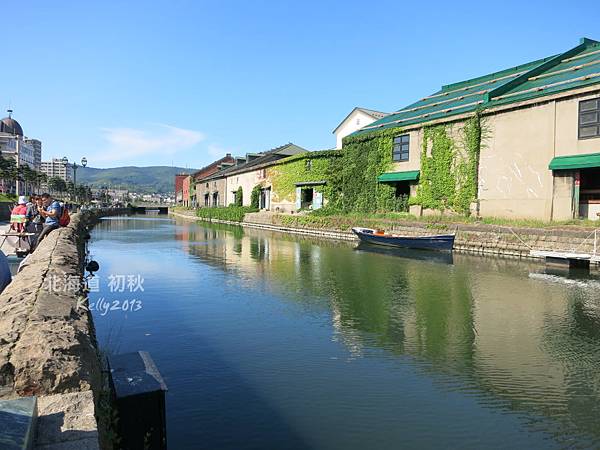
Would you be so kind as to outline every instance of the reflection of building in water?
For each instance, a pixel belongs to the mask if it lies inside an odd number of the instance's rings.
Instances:
[[[511,390],[515,394],[525,391],[533,392],[544,386],[544,397],[548,399],[565,396],[566,392],[564,366],[556,363],[555,355],[548,351],[548,328],[553,323],[564,322],[569,314],[569,303],[565,301],[564,294],[561,290],[533,289],[532,281],[523,277],[512,277],[509,281],[503,276],[493,273],[481,273],[472,287],[474,301],[473,314],[474,325],[476,330],[474,364],[482,381],[492,389],[502,390],[506,396]],[[511,383],[505,383],[510,376]]]
[[[329,311],[332,328],[331,339],[344,343],[351,357],[361,357],[371,348],[383,348],[391,354],[413,356],[413,364],[427,372],[448,377],[456,388],[471,392],[478,398],[509,410],[521,411],[552,419],[556,429],[546,430],[556,435],[580,432],[600,437],[600,433],[590,419],[589,410],[600,413],[600,356],[597,349],[600,338],[600,313],[595,305],[600,304],[600,295],[597,290],[554,284],[527,278],[527,264],[455,255],[455,266],[350,250],[345,244],[314,241],[235,227],[194,227],[188,238],[196,243],[188,248],[205,263],[236,272],[245,283],[258,283],[285,302],[294,302],[321,314]]]

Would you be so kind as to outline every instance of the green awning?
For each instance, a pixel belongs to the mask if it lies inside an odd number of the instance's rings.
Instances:
[[[378,181],[382,183],[386,183],[402,181],[413,181],[418,180],[420,173],[419,169],[414,171],[390,172],[384,173],[378,177]]]
[[[595,153],[591,154],[587,154],[566,156],[557,157],[553,158],[549,165],[549,169],[554,170],[561,170],[578,169],[600,167],[600,153]]]

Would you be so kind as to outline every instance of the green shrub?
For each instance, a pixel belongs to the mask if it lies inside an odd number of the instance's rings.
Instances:
[[[13,194],[0,194],[0,201],[5,202],[16,202],[17,200],[17,196]]]
[[[252,212],[256,212],[258,208],[248,207],[242,207],[234,205],[230,205],[229,207],[204,207],[197,210],[197,216],[205,219],[212,220],[214,219],[238,222],[242,222],[246,213]]]
[[[243,205],[243,190],[241,186],[237,189],[235,196],[235,205],[239,207],[242,207]]]
[[[260,192],[261,188],[260,185],[256,185],[251,192],[251,207],[254,208],[259,209]]]

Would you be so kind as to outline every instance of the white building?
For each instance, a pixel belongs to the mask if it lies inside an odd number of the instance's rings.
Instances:
[[[34,152],[34,168],[37,172],[41,170],[42,154],[42,145],[41,141],[37,139],[25,138],[24,142],[33,148]]]
[[[336,137],[336,149],[342,149],[342,139],[365,126],[388,115],[390,113],[381,112],[358,107],[355,107],[342,121],[333,131]]]
[[[0,149],[3,157],[12,157],[18,164],[18,166],[28,165],[31,169],[35,169],[35,161],[34,148],[18,137],[4,136],[0,136]]]
[[[50,161],[41,161],[41,171],[46,174],[48,178],[53,177],[57,177],[61,178],[66,181],[73,181],[73,168],[71,164],[65,165],[61,158],[54,158]]]
[[[41,159],[41,141],[24,138],[22,128],[18,122],[11,117],[12,111],[9,110],[9,116],[0,121],[0,149],[3,157],[12,157],[19,167],[26,164],[32,169],[36,169],[35,161],[36,153],[36,145],[39,150]],[[32,144],[33,140],[37,144]]]
[[[107,191],[109,196],[114,200],[124,201],[125,200],[129,197],[129,190],[125,189],[110,189]]]
[[[18,122],[12,118],[12,110],[9,110],[9,116],[0,120],[0,151],[3,158],[12,158],[19,167],[26,165],[35,170],[39,170],[40,167],[37,161],[41,161],[41,141],[24,137],[22,128]],[[23,190],[27,189],[25,183],[19,181],[15,186],[15,182],[4,183],[1,189],[7,192],[15,192],[21,194],[28,194]]]

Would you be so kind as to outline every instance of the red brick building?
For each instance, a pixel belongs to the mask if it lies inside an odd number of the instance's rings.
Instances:
[[[183,201],[183,180],[190,176],[187,174],[176,174],[175,177],[175,194],[176,204],[181,205]]]
[[[188,175],[183,178],[182,183],[182,205],[186,207],[192,206],[190,196],[190,185],[192,177]]]

